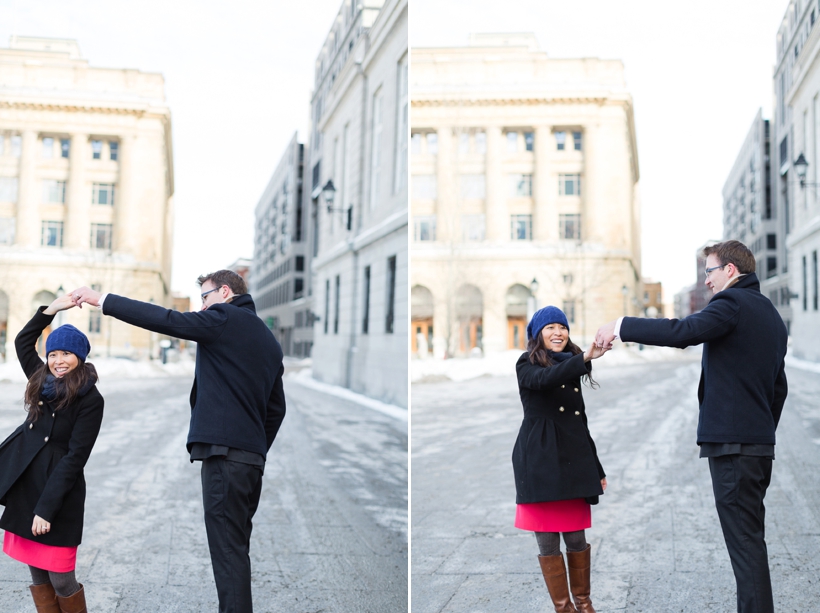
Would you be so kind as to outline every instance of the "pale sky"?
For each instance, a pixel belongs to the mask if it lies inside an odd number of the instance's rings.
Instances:
[[[83,56],[94,67],[131,68],[164,74],[167,102],[171,108],[175,172],[175,232],[172,289],[197,297],[193,307],[199,307],[197,275],[224,268],[239,258],[253,256],[253,210],[295,130],[303,142],[307,135],[315,61],[341,5],[341,0],[259,1],[235,0],[229,3],[210,0],[142,0],[136,3],[119,0],[0,0],[0,47],[8,47],[10,34],[77,39]]]
[[[775,60],[775,37],[788,4],[787,0],[690,0],[686,2],[662,2],[655,0],[518,0],[500,3],[495,0],[411,0],[410,47],[466,46],[470,32],[535,32],[542,50],[555,58],[594,57],[624,61],[627,83],[634,101],[641,175],[643,275],[663,282],[665,299],[695,281],[695,251],[708,240],[722,238],[722,188],[758,109],[763,107],[764,118],[771,118],[773,95],[772,77]]]

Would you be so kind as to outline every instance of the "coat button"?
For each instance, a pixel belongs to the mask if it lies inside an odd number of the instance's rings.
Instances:
[[[43,405],[43,401],[39,401],[38,404],[38,406],[42,406]]]
[[[575,414],[576,416],[581,414],[580,413],[579,411],[575,411]]]
[[[578,388],[574,388],[575,393],[576,392],[579,392],[579,389]]]
[[[56,412],[54,413],[52,413],[52,417],[55,418],[56,416]]]
[[[565,410],[565,408],[563,407],[559,407],[559,411],[562,412],[566,411]]]
[[[44,439],[45,442],[48,442],[49,438],[47,435]]]
[[[32,429],[33,429],[33,424],[34,423],[30,424],[29,428]]]
[[[565,388],[565,385],[562,384],[561,388],[563,388],[561,389]]]

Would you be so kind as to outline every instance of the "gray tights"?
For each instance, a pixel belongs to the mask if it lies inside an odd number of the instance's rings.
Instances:
[[[541,556],[555,556],[560,554],[560,533],[556,532],[535,532],[535,536],[538,544]],[[562,532],[567,552],[574,552],[583,551],[587,545],[584,529],[579,531],[569,532]]]
[[[64,573],[53,572],[45,570],[29,565],[32,581],[34,585],[39,585],[48,583],[52,584],[57,595],[63,597],[71,596],[80,590],[80,586],[76,580],[75,572],[71,571]]]

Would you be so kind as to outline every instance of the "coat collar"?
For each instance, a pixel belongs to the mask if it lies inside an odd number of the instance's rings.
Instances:
[[[253,312],[256,313],[254,301],[249,293],[247,294],[242,294],[234,296],[233,300],[229,304],[240,308],[244,308],[248,309]]]
[[[749,273],[739,278],[735,283],[715,294],[711,297],[710,302],[719,296],[724,292],[734,289],[745,289],[760,292],[760,284],[758,279],[756,273]]]

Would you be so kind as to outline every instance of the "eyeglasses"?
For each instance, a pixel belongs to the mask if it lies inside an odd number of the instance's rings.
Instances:
[[[218,287],[211,290],[205,292],[201,294],[201,298],[204,304],[207,295],[217,291],[222,287]]]
[[[712,271],[723,268],[728,265],[719,265],[721,266],[717,266],[705,269],[705,273],[706,277],[708,277]]]

